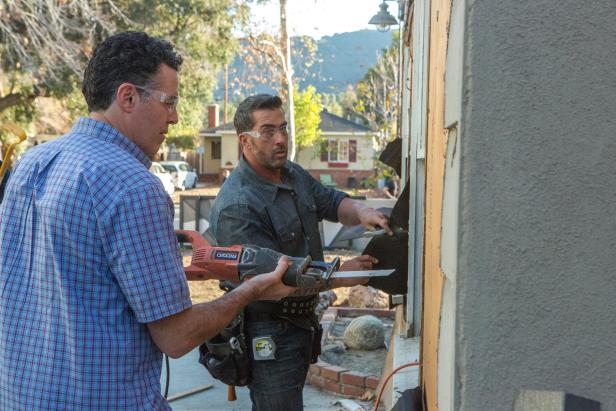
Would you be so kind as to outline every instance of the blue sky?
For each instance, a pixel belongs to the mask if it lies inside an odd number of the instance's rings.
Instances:
[[[338,33],[367,29],[375,30],[375,27],[368,24],[369,19],[379,11],[380,0],[287,0],[289,31],[291,35],[308,35],[318,39],[323,36],[328,36]],[[264,5],[252,5],[253,20],[261,27],[270,26],[272,30],[277,32],[279,27],[279,1],[272,0]],[[397,2],[388,0],[389,11],[393,16],[397,16]]]

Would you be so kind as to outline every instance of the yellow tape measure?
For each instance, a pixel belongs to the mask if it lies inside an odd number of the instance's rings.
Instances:
[[[2,180],[8,168],[8,162],[16,146],[20,143],[26,140],[27,137],[25,131],[21,127],[11,122],[9,122],[4,124],[0,124],[0,128],[4,130],[17,136],[18,139],[19,140],[9,145],[0,166],[0,181]]]

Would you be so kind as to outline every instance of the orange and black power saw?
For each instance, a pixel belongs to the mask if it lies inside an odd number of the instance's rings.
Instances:
[[[182,230],[175,230],[179,243],[189,243],[193,246],[192,262],[184,268],[188,280],[196,281],[212,279],[227,281],[236,286],[248,277],[273,271],[276,267],[279,259],[283,254],[270,249],[252,245],[235,245],[227,247],[211,246],[207,240],[196,231]],[[309,256],[304,258],[296,257],[288,257],[291,264],[285,273],[282,280],[284,284],[298,288],[304,294],[313,294],[330,288],[332,280],[336,278],[366,278],[390,275],[395,270],[338,271],[340,266],[340,260],[337,256],[331,263],[313,261]]]

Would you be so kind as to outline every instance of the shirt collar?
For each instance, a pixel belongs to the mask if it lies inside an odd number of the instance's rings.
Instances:
[[[145,167],[149,169],[152,162],[140,148],[128,138],[111,125],[95,119],[86,117],[81,117],[72,128],[71,133],[77,133],[84,134],[97,139],[114,144],[118,146],[141,162]]]

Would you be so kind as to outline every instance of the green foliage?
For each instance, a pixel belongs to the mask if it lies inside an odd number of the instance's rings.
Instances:
[[[319,140],[321,133],[319,126],[320,120],[320,113],[322,110],[321,95],[316,93],[316,89],[312,86],[308,86],[304,91],[299,91],[297,84],[294,88],[294,93],[293,98],[294,106],[295,124],[296,142],[298,149],[312,147],[315,142]]]
[[[216,71],[224,64],[230,61],[238,45],[233,36],[233,29],[248,22],[248,5],[242,0],[115,0],[103,2],[88,0],[77,2],[48,2],[44,0],[14,0],[5,11],[8,19],[0,29],[0,63],[3,69],[0,73],[0,115],[25,125],[32,120],[32,116],[17,115],[21,112],[33,112],[33,100],[41,94],[62,99],[70,118],[85,114],[85,105],[80,94],[81,75],[88,56],[97,44],[111,33],[127,30],[145,31],[152,35],[170,40],[184,58],[181,79],[179,114],[180,122],[169,131],[175,135],[196,134],[202,126],[206,105],[212,98]],[[21,96],[12,109],[2,104],[11,93]],[[25,19],[27,12],[36,13],[35,18]],[[50,24],[48,16],[55,18]]]
[[[326,93],[321,94],[322,99],[321,103],[325,109],[329,112],[338,116],[343,116],[343,109],[336,94]]]
[[[382,53],[374,67],[370,68],[364,77],[357,85],[356,98],[354,105],[355,110],[360,113],[368,120],[371,127],[375,130],[381,131],[385,135],[394,134],[396,129],[397,119],[397,103],[398,95],[397,86],[398,82],[397,47],[397,33],[394,33],[391,46]]]
[[[178,149],[183,151],[186,150],[191,150],[195,148],[196,144],[195,137],[192,135],[177,135],[175,136],[167,137],[165,142],[168,146],[173,145]]]

